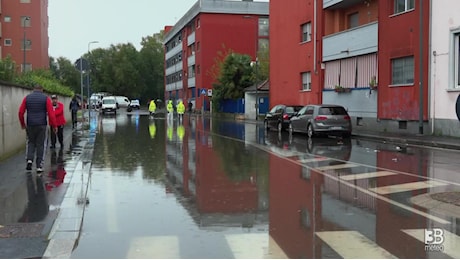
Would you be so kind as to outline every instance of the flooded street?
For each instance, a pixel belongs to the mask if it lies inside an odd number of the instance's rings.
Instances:
[[[115,116],[100,116],[92,122],[91,127],[97,128],[88,195],[89,203],[85,210],[81,236],[71,258],[440,258],[459,258],[460,215],[448,205],[427,206],[430,201],[428,193],[459,191],[459,152],[400,146],[357,139],[316,138],[308,140],[304,135],[279,135],[275,132],[264,130],[262,124],[228,121],[219,121],[201,117],[185,117],[183,122],[170,122],[158,116],[154,120],[140,110],[129,114],[123,112]],[[425,241],[427,232],[439,230],[443,232],[433,236],[442,239],[441,243]],[[425,245],[443,245],[442,250]]]

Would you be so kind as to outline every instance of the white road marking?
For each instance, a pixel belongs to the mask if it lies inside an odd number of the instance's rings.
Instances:
[[[380,177],[394,175],[398,174],[397,173],[389,171],[379,171],[375,172],[363,173],[357,174],[353,174],[340,176],[340,179],[345,180],[352,180],[363,179]]]
[[[444,230],[444,235],[443,233],[444,240],[442,244],[441,244],[444,248],[443,253],[446,254],[455,259],[460,259],[460,237],[455,234],[450,232],[446,230]],[[423,229],[403,229],[402,231],[411,236],[424,243],[424,235],[425,230]]]
[[[358,258],[363,259],[363,258],[370,259],[378,259],[397,258],[386,250],[377,245],[375,242],[369,239],[360,233],[356,231],[325,231],[323,232],[316,232],[316,235],[322,239],[326,243],[341,256],[346,259],[354,259]]]
[[[253,233],[251,234],[235,234],[225,235],[228,244],[233,253],[235,259],[251,259],[274,258],[288,258],[286,255],[273,239],[271,239],[267,233]]]
[[[345,163],[343,164],[334,165],[319,167],[315,167],[315,170],[319,170],[323,171],[328,170],[332,170],[348,168],[357,167],[361,165],[350,163]]]
[[[448,185],[447,183],[439,182],[431,180],[426,180],[428,181],[413,182],[394,185],[385,186],[373,188],[368,189],[379,194],[386,194],[402,192],[414,190],[424,189],[434,187]]]
[[[179,240],[177,236],[154,236],[152,237],[137,237],[131,240],[127,254],[125,259],[181,259],[180,255]]]
[[[315,158],[309,158],[299,159],[298,161],[301,163],[319,162],[321,161],[330,160],[330,158],[322,157],[319,157]]]

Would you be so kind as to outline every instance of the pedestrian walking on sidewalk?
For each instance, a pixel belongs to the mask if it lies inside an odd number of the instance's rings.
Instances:
[[[74,96],[71,101],[69,105],[69,109],[71,112],[72,125],[72,129],[75,129],[77,122],[77,112],[80,108],[80,105],[78,101],[77,100],[76,96]]]
[[[26,146],[26,162],[27,160],[26,170],[31,170],[35,155],[36,168],[37,173],[41,174],[43,171],[43,160],[45,156],[45,151],[47,143],[47,129],[48,121],[52,131],[57,131],[55,117],[51,99],[43,93],[43,87],[37,84],[34,88],[33,92],[25,97],[20,105],[18,114],[21,127],[26,130],[27,137]],[[27,111],[27,119],[25,122],[24,115]]]
[[[51,97],[54,111],[56,120],[57,130],[57,134],[53,131],[51,131],[51,147],[53,150],[56,146],[56,136],[58,140],[60,145],[60,149],[63,149],[64,145],[63,140],[63,135],[64,127],[66,123],[66,120],[64,114],[64,107],[63,103],[59,102],[58,99],[57,95],[52,95]]]

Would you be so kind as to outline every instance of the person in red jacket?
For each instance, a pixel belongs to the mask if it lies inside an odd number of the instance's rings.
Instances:
[[[26,130],[27,137],[26,148],[26,162],[27,160],[26,170],[30,171],[32,169],[32,165],[35,155],[36,157],[36,169],[38,174],[42,173],[44,164],[43,160],[45,155],[45,150],[47,142],[47,129],[48,122],[53,131],[57,131],[54,112],[51,99],[43,93],[43,87],[39,85],[35,85],[32,93],[27,95],[23,100],[19,108],[18,116],[22,129]],[[24,115],[27,110],[27,121],[24,120]]]
[[[64,145],[63,140],[63,132],[66,121],[64,114],[64,107],[63,103],[59,102],[58,99],[57,95],[52,95],[51,98],[55,115],[57,130],[57,132],[51,131],[51,149],[54,149],[56,146],[56,136],[58,140],[60,145],[60,149],[63,149]]]

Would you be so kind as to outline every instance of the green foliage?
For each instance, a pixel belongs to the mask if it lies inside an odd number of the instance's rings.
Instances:
[[[63,85],[56,79],[51,70],[46,70],[41,69],[37,70],[34,70],[23,74],[15,78],[14,79],[14,83],[25,86],[33,87],[34,85],[38,84],[42,86],[46,92],[51,93],[59,94],[65,96],[73,96],[74,92],[70,88]]]
[[[54,77],[58,79],[61,84],[65,86],[69,86],[72,91],[76,93],[81,93],[80,78],[80,74],[69,59],[62,57],[60,57],[55,60],[51,56],[50,61],[50,70]]]
[[[16,73],[16,67],[15,62],[11,59],[11,55],[9,53],[6,58],[2,59],[0,59],[0,80],[11,82],[14,78]]]
[[[228,99],[236,99],[244,97],[244,89],[254,84],[254,70],[251,66],[251,57],[248,55],[235,53],[231,52],[221,63],[219,76],[217,78],[217,82],[213,84],[213,102],[216,107],[221,100]]]

